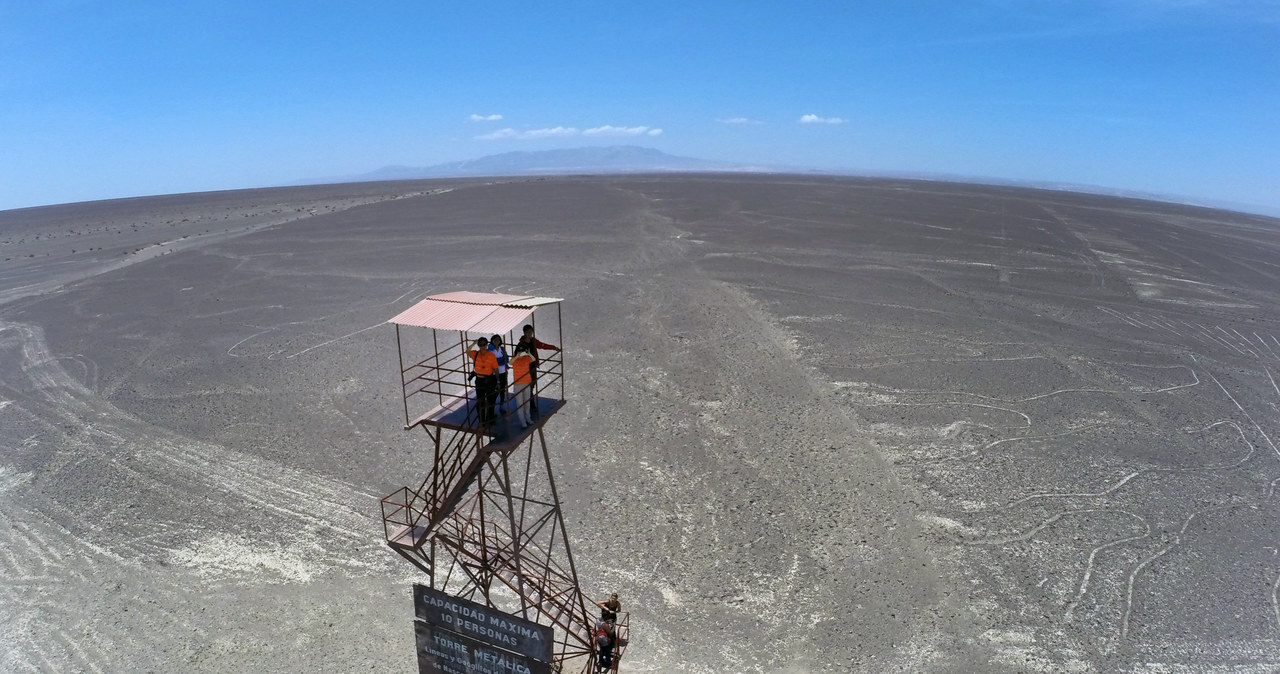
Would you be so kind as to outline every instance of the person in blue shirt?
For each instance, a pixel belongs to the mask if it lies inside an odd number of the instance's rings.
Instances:
[[[497,405],[500,410],[504,407],[507,399],[509,358],[503,344],[501,336],[496,334],[491,336],[488,348],[496,356],[498,364],[497,395]]]

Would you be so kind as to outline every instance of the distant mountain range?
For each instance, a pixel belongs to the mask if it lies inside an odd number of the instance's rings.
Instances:
[[[298,185],[465,177],[670,172],[758,172],[875,177],[1015,186],[1155,200],[1280,216],[1280,210],[1261,206],[1070,183],[1006,179],[923,172],[874,172],[855,169],[824,169],[778,165],[756,165],[717,161],[671,155],[655,149],[635,146],[609,146],[533,151],[516,151],[484,156],[476,159],[442,163],[422,167],[394,165],[383,167],[363,174],[301,180]]]
[[[633,146],[611,146],[535,151],[516,151],[486,156],[474,159],[418,167],[393,165],[358,175],[304,180],[302,184],[463,177],[527,175],[535,174],[556,175],[579,173],[616,173],[686,171],[754,171],[769,170],[762,167],[670,155],[655,149]]]

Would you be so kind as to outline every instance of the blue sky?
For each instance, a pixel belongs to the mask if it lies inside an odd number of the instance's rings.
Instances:
[[[0,209],[91,199],[285,184],[305,178],[356,174],[393,164],[420,166],[513,151],[630,143],[699,158],[869,172],[910,171],[1083,184],[1248,204],[1280,211],[1280,0],[1005,0],[934,2],[415,2],[130,1],[0,1]]]

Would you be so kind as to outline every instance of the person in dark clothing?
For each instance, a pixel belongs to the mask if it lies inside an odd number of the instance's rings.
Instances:
[[[621,609],[620,601],[617,593],[613,593],[608,600],[597,602],[597,606],[601,608],[601,620],[608,622],[616,622],[618,613]]]
[[[614,650],[617,638],[615,624],[611,621],[602,621],[597,621],[597,628],[594,634],[594,644],[596,648],[596,673],[612,670],[614,655]]]
[[[479,422],[482,427],[491,425],[494,420],[494,406],[496,394],[498,365],[496,356],[488,348],[488,340],[484,337],[480,337],[468,354],[473,360],[477,406]]]

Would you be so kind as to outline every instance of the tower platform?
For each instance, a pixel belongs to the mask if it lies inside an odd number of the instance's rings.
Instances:
[[[495,406],[498,418],[490,427],[482,428],[478,421],[478,408],[474,391],[469,391],[465,397],[455,397],[440,405],[434,407],[404,426],[406,431],[420,425],[498,437],[508,437],[519,434],[541,424],[549,418],[565,404],[564,400],[540,396],[536,398],[537,413],[531,413],[530,417],[535,417],[534,424],[527,429],[522,429],[513,409],[514,401],[509,399],[506,404]]]

